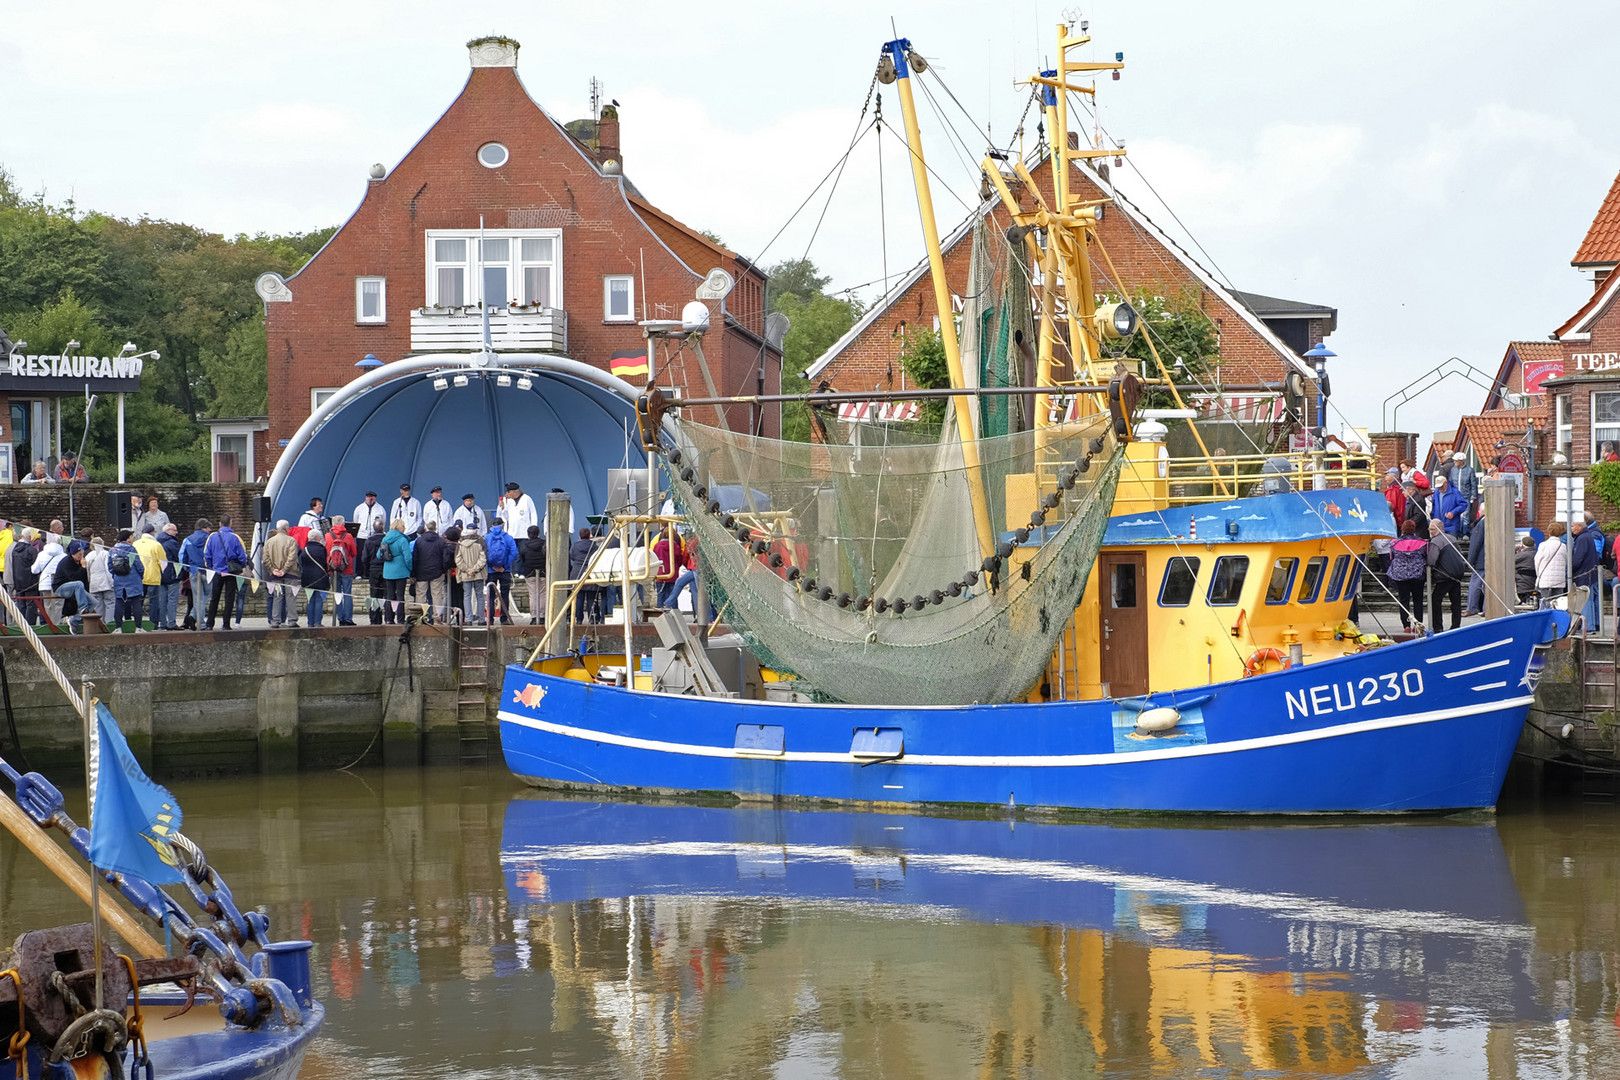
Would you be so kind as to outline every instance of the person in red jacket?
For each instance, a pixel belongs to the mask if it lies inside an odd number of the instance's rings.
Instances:
[[[660,562],[660,569],[656,577],[658,607],[669,608],[674,594],[674,583],[679,576],[684,562],[684,552],[681,538],[672,526],[666,525],[653,549],[653,554]]]
[[[345,519],[341,515],[333,517],[331,529],[326,535],[327,564],[330,574],[330,589],[334,599],[334,612],[338,625],[353,626],[353,584],[356,572],[357,546],[354,537],[347,529]]]

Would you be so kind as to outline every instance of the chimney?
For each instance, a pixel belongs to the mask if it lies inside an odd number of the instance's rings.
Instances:
[[[513,39],[500,36],[488,36],[472,39],[467,44],[471,66],[475,68],[504,67],[513,68],[517,66],[519,43]]]
[[[605,171],[622,173],[622,160],[620,144],[620,128],[617,107],[611,103],[602,107],[596,128],[597,134],[597,160],[603,166]],[[610,162],[615,164],[616,168],[608,168]]]

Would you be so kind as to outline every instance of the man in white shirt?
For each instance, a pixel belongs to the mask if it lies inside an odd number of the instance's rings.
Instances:
[[[367,490],[362,503],[356,506],[352,520],[355,538],[362,541],[371,537],[373,519],[381,516],[383,511],[377,504],[376,492]]]
[[[508,533],[515,537],[527,537],[528,526],[541,524],[533,500],[523,492],[518,482],[507,482],[505,489],[505,495],[500,501],[496,510],[496,516],[502,520]]]
[[[424,531],[430,523],[436,526],[436,530],[442,537],[452,524],[452,515],[454,507],[443,499],[443,486],[436,486],[431,489],[430,498],[422,507],[422,526]]]
[[[299,527],[321,531],[321,519],[324,508],[324,501],[318,497],[312,497],[307,511],[302,514],[299,521]]]
[[[411,496],[411,485],[407,482],[400,485],[400,496],[393,501],[387,524],[391,525],[394,520],[404,520],[404,531],[407,538],[414,539],[422,529],[422,511],[421,504]]]
[[[483,536],[489,530],[485,511],[476,504],[474,495],[469,493],[462,497],[462,505],[457,508],[453,516],[452,523],[461,526],[464,532],[471,531]]]

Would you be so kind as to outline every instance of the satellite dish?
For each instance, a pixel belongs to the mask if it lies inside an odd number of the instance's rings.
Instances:
[[[682,311],[682,323],[683,329],[689,332],[698,332],[706,330],[709,326],[710,320],[710,313],[707,305],[700,300],[694,300],[686,304]]]

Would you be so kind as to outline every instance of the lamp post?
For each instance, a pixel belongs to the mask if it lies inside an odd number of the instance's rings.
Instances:
[[[1325,343],[1319,342],[1302,355],[1313,363],[1318,387],[1318,404],[1316,420],[1316,445],[1318,450],[1325,450],[1325,418],[1326,405],[1331,392],[1326,373],[1326,360],[1337,355],[1326,347]]]
[[[12,342],[6,359],[8,368],[15,357],[15,355],[28,345],[27,340]],[[12,460],[11,474],[15,476],[15,461]],[[15,446],[15,431],[11,439],[12,445]]]

